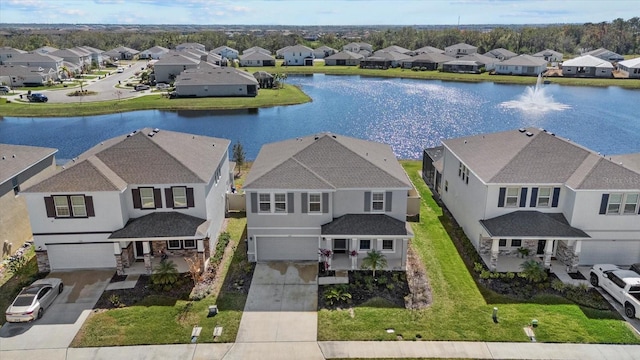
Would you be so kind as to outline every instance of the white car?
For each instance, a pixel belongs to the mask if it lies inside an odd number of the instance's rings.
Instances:
[[[117,73],[123,73],[125,69],[122,67],[118,67],[117,69]]]
[[[24,288],[21,291],[6,311],[5,314],[7,322],[26,322],[41,318],[45,309],[49,307],[55,299],[63,290],[64,286],[62,280],[58,278],[48,278],[39,280]]]
[[[640,275],[633,271],[629,270],[624,270],[615,265],[607,264],[595,264],[590,271],[590,283],[595,287],[599,286],[613,297],[617,301],[624,306],[625,315],[630,318],[640,317]]]

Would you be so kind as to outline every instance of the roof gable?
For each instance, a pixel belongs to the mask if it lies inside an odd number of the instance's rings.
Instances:
[[[55,154],[58,150],[51,148],[37,147],[20,145],[0,144],[0,184],[7,182],[17,175],[46,158]]]

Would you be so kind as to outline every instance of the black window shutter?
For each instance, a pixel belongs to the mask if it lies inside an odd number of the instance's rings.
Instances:
[[[44,197],[45,206],[47,215],[47,217],[55,217],[56,215],[55,207],[53,197]]]
[[[329,194],[327,193],[323,193],[322,196],[322,212],[325,213],[329,213]]]
[[[257,193],[253,192],[250,194],[251,206],[251,210],[250,208],[251,213],[257,213],[258,211],[257,206],[258,208],[257,197]]]
[[[506,188],[502,187],[499,190],[498,207],[504,207],[505,202]]]
[[[366,212],[370,212],[371,206],[371,192],[368,191],[364,193],[364,211]]]
[[[391,212],[392,210],[392,192],[386,192],[385,197],[385,211],[387,212]]]
[[[139,209],[142,207],[141,201],[140,190],[138,189],[132,189],[132,193],[133,203],[134,208]]]
[[[529,188],[521,188],[520,201],[519,207],[526,207],[526,200],[528,189]]]
[[[154,196],[155,208],[162,208],[162,202],[161,189],[156,189],[155,187],[153,190]]]
[[[88,217],[95,217],[95,214],[93,201],[92,196],[85,196],[85,202],[86,212]]]
[[[294,193],[287,193],[287,212],[290,213],[294,213]]]
[[[609,194],[603,194],[601,200],[599,214],[606,214],[606,210],[607,210]]]
[[[536,207],[537,205],[537,201],[538,189],[537,187],[533,187],[531,193],[530,207]]]
[[[169,208],[174,208],[174,205],[172,188],[165,188],[165,195],[166,207]]]
[[[560,189],[559,187],[555,187],[553,190],[552,207],[558,207],[558,205]]]
[[[194,207],[195,205],[194,193],[194,189],[192,188],[186,188],[187,206],[188,207]]]
[[[308,194],[306,193],[301,193],[301,212],[303,213],[307,213],[308,211]]]

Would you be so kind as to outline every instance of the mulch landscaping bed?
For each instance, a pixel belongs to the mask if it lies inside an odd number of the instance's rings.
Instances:
[[[405,298],[409,293],[409,287],[407,281],[406,273],[402,271],[376,271],[376,278],[374,279],[371,271],[349,271],[349,284],[327,285],[318,285],[318,308],[334,309],[346,306],[344,305],[355,306],[360,305],[374,298],[381,298],[399,307],[405,307]],[[328,303],[325,297],[325,291],[337,286],[337,287],[343,287],[345,291],[351,295],[350,301],[344,302],[337,302],[332,305]]]
[[[141,275],[135,287],[131,289],[115,290],[104,291],[102,295],[94,307],[96,309],[112,309],[121,307],[132,306],[147,297],[153,295],[166,297],[183,300],[188,300],[189,296],[194,284],[188,274],[184,274],[177,283],[170,290],[166,291],[160,287],[156,287],[151,284],[149,275]]]

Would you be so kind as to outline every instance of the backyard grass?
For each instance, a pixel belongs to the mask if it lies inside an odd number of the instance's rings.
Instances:
[[[131,99],[95,102],[56,104],[51,103],[43,104],[33,104],[0,103],[0,116],[41,117],[55,117],[84,116],[154,109],[161,110],[222,110],[256,108],[299,104],[311,101],[309,97],[297,87],[290,84],[281,89],[276,90],[270,89],[261,89],[256,97],[203,98],[186,98],[170,99],[161,95],[149,95]]]
[[[94,313],[87,320],[72,343],[71,347],[88,347],[157,344],[179,344],[190,343],[190,336],[194,326],[202,326],[202,332],[198,342],[213,342],[213,331],[216,326],[223,326],[222,336],[215,342],[233,342],[236,337],[247,295],[225,291],[221,285],[212,294],[200,301],[189,301],[157,296],[148,297],[134,306]],[[233,254],[221,266],[219,276],[224,279],[232,275],[232,271],[244,271],[238,264],[242,263],[245,251],[241,248],[245,242],[241,241],[246,225],[246,218],[230,218],[226,231],[232,236],[229,245]],[[208,305],[218,305],[219,312],[216,316],[208,318]]]
[[[527,303],[512,303],[488,304],[470,275],[443,225],[447,220],[418,173],[421,166],[420,161],[402,161],[403,165],[422,197],[420,222],[412,224],[415,236],[411,243],[425,265],[432,289],[433,303],[429,308],[422,310],[409,310],[397,308],[355,307],[353,319],[348,311],[322,310],[318,312],[318,339],[322,341],[333,340],[396,340],[396,336],[401,335],[404,340],[503,341],[524,342],[529,340],[523,330],[534,318],[540,322],[535,331],[537,341],[544,342],[600,343],[640,343],[640,339],[630,330],[624,321],[613,319],[614,315],[588,311],[586,315],[576,304],[557,304],[553,300],[547,305]],[[491,318],[493,306],[498,307],[499,324],[494,324]],[[386,334],[388,328],[394,328],[395,334]]]

